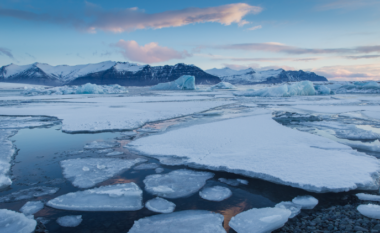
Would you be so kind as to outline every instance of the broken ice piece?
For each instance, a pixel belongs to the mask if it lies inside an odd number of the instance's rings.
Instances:
[[[103,149],[102,150],[98,150],[95,152],[100,154],[101,153],[110,153],[114,151],[113,149]]]
[[[213,201],[221,201],[226,199],[230,197],[232,194],[231,190],[225,187],[219,186],[215,186],[211,187],[206,187],[202,189],[199,193],[200,197],[206,200]]]
[[[247,180],[241,179],[235,179],[242,184],[247,185],[249,182]]]
[[[98,141],[94,141],[90,143],[88,143],[83,147],[86,149],[104,149],[111,148],[119,146],[119,143],[117,142]]]
[[[379,205],[369,204],[365,204],[367,205],[362,204],[357,207],[357,210],[363,215],[367,217],[376,219],[380,219],[380,207]]]
[[[292,218],[296,216],[301,212],[302,206],[294,203],[292,202],[286,201],[288,202],[281,202],[275,205],[276,208],[287,209],[291,211],[291,216],[290,214],[289,218]]]
[[[154,212],[163,213],[169,213],[173,212],[176,206],[175,204],[162,198],[158,197],[155,198],[150,200],[146,202],[145,207]]]
[[[227,184],[231,186],[237,186],[241,183],[237,180],[233,179],[219,178],[218,180],[223,183]]]
[[[82,215],[69,215],[67,216],[60,217],[57,219],[57,223],[61,226],[66,227],[77,227],[82,221]]]
[[[0,203],[3,202],[7,202],[16,201],[34,198],[34,197],[38,197],[46,195],[48,195],[56,193],[59,189],[60,188],[54,187],[49,187],[42,186],[38,187],[34,187],[26,189],[20,190],[21,191],[14,192],[2,197],[0,197]]]
[[[115,151],[113,152],[107,153],[106,156],[115,156],[124,154],[124,152],[119,151]]]
[[[379,195],[375,195],[362,193],[359,193],[355,195],[361,200],[372,201],[380,201],[380,197]]]
[[[37,222],[33,219],[26,217],[24,214],[5,209],[0,209],[0,232],[5,233],[29,233],[33,232],[37,224]]]
[[[294,203],[302,206],[302,209],[312,209],[318,204],[318,200],[311,196],[307,195],[305,196],[299,196],[295,197],[292,201]]]
[[[26,203],[21,207],[20,212],[24,213],[26,215],[32,215],[36,213],[45,207],[42,201],[30,201]]]

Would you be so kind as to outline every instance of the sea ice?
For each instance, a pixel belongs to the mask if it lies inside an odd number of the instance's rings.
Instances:
[[[359,198],[357,199],[368,201],[380,201],[380,197],[379,195],[375,195],[362,193],[359,193],[355,195]]]
[[[145,187],[146,191],[154,195],[155,195],[167,198],[177,198],[190,196],[199,190],[204,186],[206,181],[214,176],[214,173],[204,172],[200,172],[184,169],[176,170],[166,174],[156,174],[147,176],[144,180]]]
[[[29,233],[34,232],[37,222],[33,219],[26,217],[24,214],[5,209],[0,209],[0,232],[5,233]]]
[[[275,205],[275,208],[287,209],[291,211],[291,216],[290,214],[289,218],[292,218],[296,216],[301,212],[302,206],[294,203],[292,202],[287,201],[285,202],[281,202]]]
[[[145,207],[154,212],[163,213],[169,213],[173,212],[176,206],[175,204],[162,198],[158,197],[155,198],[150,200],[146,202]]]
[[[281,97],[302,96],[314,95],[317,93],[316,92],[312,83],[313,82],[307,81],[301,81],[303,82],[298,82],[290,85],[286,84],[280,86],[264,88],[264,89],[255,90],[242,92],[238,92],[234,93],[234,95],[239,96],[246,96],[251,97],[249,96],[271,97]]]
[[[56,220],[59,225],[65,227],[77,227],[82,221],[82,215],[70,215],[66,216],[60,217]]]
[[[156,168],[155,171],[157,173],[161,173],[165,170],[163,168],[159,167],[160,168]]]
[[[323,137],[295,130],[282,125],[273,120],[271,114],[266,114],[264,110],[257,110],[257,115],[231,119],[176,129],[157,135],[140,138],[128,144],[128,149],[148,156],[160,159],[162,155],[166,159],[168,155],[177,156],[182,159],[186,165],[198,168],[206,168],[210,170],[225,171],[243,175],[249,177],[258,178],[315,192],[340,192],[355,189],[369,189],[374,190],[378,189],[377,178],[380,171],[380,162],[374,157],[358,152],[347,146]],[[272,147],[275,141],[276,146]]]
[[[151,87],[152,90],[192,90],[196,89],[195,82],[195,77],[190,75],[183,75],[174,81],[165,83],[160,83],[156,85]]]
[[[87,188],[92,187],[98,183],[108,179],[121,172],[127,170],[136,164],[141,162],[145,162],[146,160],[141,158],[133,159],[124,159],[102,158],[91,158],[81,159],[72,159],[61,161],[61,166],[63,169],[63,174],[65,178],[71,181],[74,186],[81,188]]]
[[[239,180],[233,179],[219,178],[218,180],[223,183],[227,184],[231,186],[237,186],[241,184],[241,182],[237,181]]]
[[[211,91],[215,89],[235,89],[237,88],[233,85],[227,82],[221,82],[215,85],[210,87],[209,90],[211,90]]]
[[[163,156],[158,158],[161,164],[171,166],[183,165],[185,163],[185,159],[182,158],[170,157]],[[124,147],[129,148],[129,145],[128,144]]]
[[[370,81],[368,82],[355,82],[352,84],[342,85],[338,87],[335,91],[338,94],[379,94],[380,92],[380,84],[374,81]]]
[[[228,225],[238,233],[248,233],[246,232],[255,233],[264,233],[271,232],[277,229],[282,227],[287,222],[290,215],[291,215],[291,211],[287,209],[275,208],[262,208],[258,209],[255,208],[248,210],[238,214],[236,216],[232,217]]]
[[[107,156],[115,156],[124,154],[124,152],[118,151],[113,151],[115,152],[110,152],[105,155]]]
[[[247,180],[241,179],[235,179],[242,184],[247,185],[248,185],[249,182]]]
[[[117,142],[98,141],[94,141],[90,143],[89,143],[84,146],[85,149],[104,149],[113,148],[119,146],[119,143]]]
[[[15,152],[15,149],[12,143],[8,138],[15,134],[18,131],[0,129],[0,188],[3,188],[12,184],[11,180],[8,176],[11,166],[10,162]]]
[[[312,209],[318,204],[318,200],[311,196],[307,195],[305,196],[298,196],[293,199],[292,202],[295,204],[302,206],[302,209]]]
[[[367,205],[362,204],[357,207],[357,210],[363,215],[367,217],[376,219],[380,219],[380,207],[379,205],[369,204],[365,204]]]
[[[60,188],[54,187],[49,187],[42,186],[38,187],[34,187],[26,189],[11,193],[5,196],[0,197],[0,203],[3,202],[9,202],[22,200],[29,199],[36,197],[39,197],[56,193],[59,189]]]
[[[212,187],[206,187],[202,189],[199,193],[200,197],[206,200],[213,201],[222,201],[230,197],[232,194],[231,190],[225,187],[219,186],[214,186]]]
[[[222,226],[222,223],[224,219],[223,215],[203,210],[186,210],[168,214],[164,214],[156,215],[150,217],[146,217],[135,221],[133,226],[128,233],[194,233],[227,233]]]
[[[24,213],[26,215],[32,215],[36,213],[45,207],[42,201],[28,201],[28,202],[24,204],[25,205],[21,207],[20,212]]]
[[[142,170],[155,169],[159,167],[159,165],[155,163],[144,163],[139,165],[138,165],[133,168],[135,170]]]
[[[131,211],[138,210],[143,208],[142,201],[142,191],[134,182],[128,183],[104,186],[83,191],[79,191],[66,194],[55,198],[49,201],[46,205],[58,209],[68,210],[89,211]]]
[[[101,150],[97,150],[96,153],[110,153],[114,151],[113,149],[103,149]]]
[[[315,85],[314,87],[316,92],[317,92],[318,95],[329,95],[334,94],[333,90],[332,92],[331,89],[324,85]]]

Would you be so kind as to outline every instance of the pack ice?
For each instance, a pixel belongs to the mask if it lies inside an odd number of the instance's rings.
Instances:
[[[202,189],[199,193],[200,197],[206,200],[213,201],[222,201],[230,197],[232,194],[231,190],[225,187],[219,186],[214,186],[212,187],[206,187]]]
[[[131,211],[138,210],[143,208],[142,201],[142,191],[134,182],[128,183],[105,186],[100,187],[83,191],[79,191],[66,194],[55,198],[49,201],[46,205],[58,209],[68,210],[89,211]]]
[[[70,215],[66,216],[60,217],[57,219],[57,223],[61,226],[66,227],[75,227],[79,225],[82,221],[82,215]]]
[[[24,213],[26,215],[32,215],[36,213],[45,207],[42,201],[30,201],[26,203],[21,207],[20,212]]]
[[[35,220],[27,217],[24,214],[5,209],[0,209],[0,232],[5,233],[29,233],[34,232],[34,230],[37,224]]]
[[[260,115],[258,111],[256,115],[231,119],[177,129],[158,135],[154,135],[138,139],[128,144],[129,149],[151,157],[157,157],[171,155],[185,158],[184,163],[190,166],[225,171],[270,181],[315,192],[338,192],[356,189],[377,189],[378,185],[376,181],[380,170],[380,163],[376,158],[358,152],[346,146],[326,138],[288,128],[279,124],[273,120],[271,115],[264,112]]]
[[[195,77],[190,75],[183,75],[174,81],[165,83],[160,83],[156,85],[151,87],[152,90],[192,90],[196,89],[195,82]]]
[[[357,207],[357,210],[363,215],[367,217],[376,219],[380,219],[380,207],[379,205],[369,204],[365,204],[367,205],[362,204]]]
[[[301,206],[303,210],[304,209],[312,209],[318,204],[318,200],[311,196],[308,195],[304,196],[298,196],[293,199],[292,202],[296,204]]]
[[[134,224],[128,233],[179,233],[177,232],[186,233],[227,233],[222,226],[222,223],[224,219],[223,215],[203,210],[186,210],[167,214],[162,214],[144,218],[138,220],[134,222]]]
[[[162,198],[158,197],[155,198],[150,200],[146,202],[145,207],[146,205],[146,208],[154,212],[163,213],[169,213],[173,212],[176,206],[175,204]]]
[[[99,141],[94,141],[90,143],[88,143],[83,147],[86,149],[107,149],[119,146],[119,143],[115,142]],[[103,153],[102,151],[101,153]]]
[[[81,188],[87,188],[92,187],[101,182],[108,179],[121,172],[127,170],[136,164],[141,162],[145,162],[146,160],[141,158],[131,159],[123,159],[101,158],[95,158],[81,159],[72,159],[61,161],[61,166],[63,170],[63,174],[65,178],[71,181],[74,186]]]
[[[290,85],[286,84],[280,86],[264,88],[262,89],[249,91],[239,92],[234,93],[234,95],[239,96],[245,96],[274,97],[281,97],[302,96],[314,95],[317,94],[317,93],[311,81],[303,81],[302,82],[298,82]]]
[[[275,208],[286,209],[290,210],[291,212],[291,216],[290,214],[289,218],[292,218],[296,216],[301,212],[302,206],[298,204],[292,203],[294,202],[290,202],[286,201],[288,202],[281,202],[275,205]]]
[[[262,208],[258,209],[254,208],[247,211],[245,211],[231,218],[231,221],[229,222],[229,226],[234,229],[238,233],[248,233],[246,232],[255,233],[267,233],[282,227],[287,222],[290,215],[291,215],[291,211],[287,209],[275,208]]]
[[[375,195],[362,193],[359,193],[355,195],[359,198],[357,199],[368,201],[380,201],[380,197],[379,195]]]
[[[59,189],[60,188],[55,187],[37,186],[39,187],[34,187],[14,192],[4,196],[0,197],[0,203],[3,202],[10,202],[28,199],[49,195],[56,193]]]
[[[176,170],[166,174],[156,174],[147,176],[144,180],[145,187],[146,191],[152,194],[167,198],[177,198],[190,196],[199,190],[204,186],[206,181],[214,176],[214,174],[209,172],[200,172],[184,169]]]

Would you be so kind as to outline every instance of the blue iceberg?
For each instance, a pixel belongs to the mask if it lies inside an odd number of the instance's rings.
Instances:
[[[236,96],[249,96],[270,97],[280,97],[301,96],[305,96],[314,95],[318,94],[314,87],[312,82],[308,81],[301,81],[303,82],[299,82],[289,85],[287,84],[275,87],[270,87],[257,90],[248,91],[242,92],[237,92],[233,94]]]
[[[194,90],[196,89],[195,82],[195,77],[190,75],[184,75],[174,81],[165,83],[160,83],[156,85],[151,87],[152,90]]]

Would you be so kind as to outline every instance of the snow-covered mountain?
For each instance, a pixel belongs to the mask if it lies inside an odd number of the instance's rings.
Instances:
[[[220,82],[219,78],[213,75],[206,73],[199,68],[193,65],[187,65],[180,63],[173,66],[166,65],[160,66],[141,65],[125,62],[120,62],[107,61],[95,64],[91,64],[71,66],[63,65],[53,66],[42,63],[36,63],[28,65],[19,66],[14,64],[7,65],[0,68],[0,82],[12,82],[51,85],[82,84],[86,83],[103,84],[136,85],[137,86],[154,85],[163,82],[173,81],[181,76],[186,74],[196,76],[196,84],[214,84]]]
[[[319,76],[312,72],[305,72],[301,70],[297,71],[286,71],[282,69],[273,70],[273,69],[268,70],[256,71],[251,68],[246,69],[242,70],[235,70],[225,67],[227,68],[217,69],[215,68],[204,71],[218,77],[223,81],[228,82],[234,84],[247,84],[270,83],[275,83],[290,82],[307,80],[312,81],[328,81],[324,76]]]

